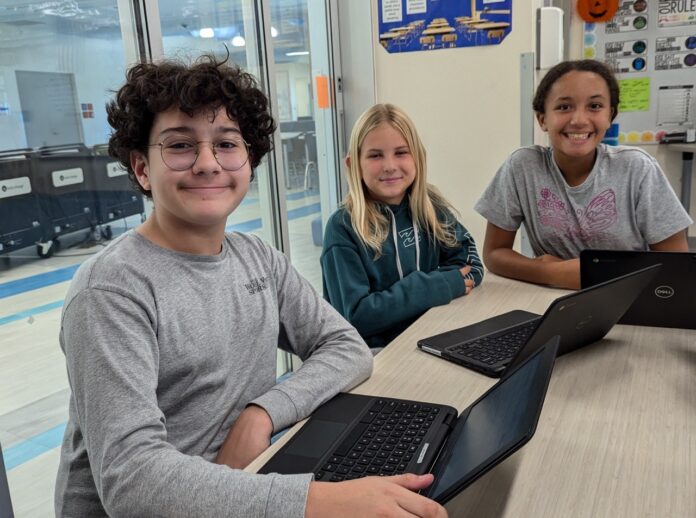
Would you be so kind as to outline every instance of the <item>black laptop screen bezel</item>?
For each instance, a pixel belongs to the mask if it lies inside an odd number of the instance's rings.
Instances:
[[[442,504],[446,503],[479,478],[528,442],[534,435],[548,387],[560,339],[557,335],[492,387],[465,410],[449,436],[437,460],[431,470],[436,480],[441,475],[450,459],[452,452],[452,448],[463,429],[471,410],[491,393],[510,380],[515,374],[524,368],[538,356],[543,355],[537,372],[547,372],[543,377],[536,376],[533,387],[534,393],[541,393],[542,402],[538,406],[532,420],[532,424],[519,439],[510,444],[506,448],[495,453],[483,461],[474,469],[455,481],[448,487],[434,495],[432,493],[435,483],[422,492],[423,495],[433,499]]]

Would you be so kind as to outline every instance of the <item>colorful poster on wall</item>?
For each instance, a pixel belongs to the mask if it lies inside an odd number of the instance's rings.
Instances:
[[[617,121],[620,128],[619,143],[658,143],[666,132],[683,131],[696,125],[696,98],[694,91],[696,80],[696,0],[621,0],[616,15],[606,23],[592,24],[586,22],[584,37],[584,56],[606,62],[616,73],[621,89],[621,104]]]
[[[390,53],[425,51],[446,48],[467,47],[499,44],[512,31],[512,0],[379,0],[379,42]]]

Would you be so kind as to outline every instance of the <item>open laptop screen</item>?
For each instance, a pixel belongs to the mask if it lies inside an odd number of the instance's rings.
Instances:
[[[470,407],[468,414],[460,418],[432,472],[435,477],[432,487],[428,489],[427,496],[439,502],[445,501],[458,492],[531,438],[534,432],[543,403],[557,348],[547,346],[538,351],[535,355],[508,376],[500,381]]]

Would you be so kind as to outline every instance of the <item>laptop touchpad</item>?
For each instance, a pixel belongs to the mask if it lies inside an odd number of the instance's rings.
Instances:
[[[286,448],[285,453],[292,455],[314,458],[318,458],[328,451],[331,446],[339,437],[348,424],[335,422],[313,419],[308,421],[290,442]]]

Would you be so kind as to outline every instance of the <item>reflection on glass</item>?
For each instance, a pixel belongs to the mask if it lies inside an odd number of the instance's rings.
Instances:
[[[22,444],[29,435],[51,437],[48,454],[35,459],[32,453],[19,460],[24,483],[12,485],[15,474],[9,472],[15,516],[52,516],[58,443],[67,419],[69,387],[64,359],[58,343],[61,308],[75,267],[103,248],[105,239],[139,223],[143,208],[142,199],[131,187],[127,176],[103,151],[110,134],[104,105],[113,90],[123,83],[126,63],[118,6],[130,3],[117,0],[63,1],[3,0],[0,4],[0,283],[4,289],[13,284],[17,291],[0,295],[0,342],[3,354],[0,376],[0,414],[5,418],[3,429],[23,430],[13,438],[3,433],[3,447],[26,449]],[[46,456],[53,458],[49,470],[42,463]]]
[[[90,8],[81,8],[78,2],[66,2],[61,9],[51,5],[56,2],[23,2],[4,7],[0,12],[1,29],[0,34],[0,150],[82,143],[89,147],[108,141],[109,129],[104,108],[105,101],[110,97],[109,91],[122,83],[124,75],[124,54],[116,0],[102,0]],[[18,85],[18,72],[20,84],[24,73],[32,73],[22,85]],[[23,85],[29,86],[29,91],[22,90]]]
[[[104,108],[111,91],[123,82],[125,63],[117,0],[100,0],[86,6],[84,2],[6,2],[0,10],[0,160],[1,201],[0,206],[0,254],[22,250],[25,257],[35,250],[41,258],[53,255],[62,241],[68,242],[77,231],[108,237],[139,220],[144,209],[142,198],[133,191],[127,177],[102,150],[111,133]]]
[[[317,98],[328,91],[328,82],[321,82],[328,77],[329,52],[326,35],[324,2],[313,0],[290,2],[282,0],[271,0],[271,22],[278,34],[273,39],[275,66],[275,78],[279,113],[291,252],[293,264],[313,285],[317,290],[321,292],[321,274],[319,256],[321,251],[323,223],[336,203],[336,195],[329,192],[337,173],[332,161],[333,157],[327,144],[332,138],[333,124],[326,124],[323,116],[328,114],[330,119],[332,109],[328,106],[320,107],[315,98],[315,87],[325,84],[326,90],[317,94]]]

